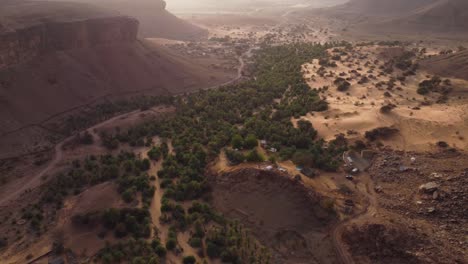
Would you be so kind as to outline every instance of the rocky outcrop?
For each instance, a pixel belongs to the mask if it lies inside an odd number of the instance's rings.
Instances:
[[[138,21],[132,18],[126,17],[105,17],[63,22],[46,22],[18,29],[6,31],[0,33],[0,69],[29,60],[45,52],[81,48],[87,48],[99,45],[114,43],[126,43],[136,41],[138,30]]]
[[[166,2],[162,0],[60,0],[63,1],[70,1],[87,4],[91,4],[103,8],[128,16],[136,18],[140,22],[139,37],[144,38],[164,38],[177,40],[192,41],[207,37],[208,31],[179,18],[166,10]]]

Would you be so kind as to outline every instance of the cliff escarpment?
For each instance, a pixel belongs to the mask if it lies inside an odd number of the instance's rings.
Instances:
[[[41,125],[52,118],[61,118],[90,105],[141,95],[155,95],[180,94],[226,82],[231,75],[221,70],[214,70],[201,63],[194,63],[178,53],[146,40],[138,39],[139,21],[111,11],[102,10],[97,7],[85,4],[35,1],[7,0],[0,2],[0,157],[11,156],[38,151],[53,131],[45,130]]]
[[[105,17],[74,21],[62,22],[44,22],[23,28],[5,31],[0,34],[0,68],[6,67],[26,61],[46,52],[80,48],[89,48],[97,45],[117,43],[127,43],[136,41],[138,30],[138,21],[132,18],[124,17]]]
[[[139,33],[139,37],[146,38],[163,38],[179,40],[197,40],[201,38],[207,37],[208,33],[206,29],[201,28],[186,21],[178,17],[166,10],[166,2],[162,0],[59,0],[62,1],[70,1],[96,5],[102,8],[105,8],[126,16],[134,17],[140,22]],[[170,0],[167,4],[171,4]]]

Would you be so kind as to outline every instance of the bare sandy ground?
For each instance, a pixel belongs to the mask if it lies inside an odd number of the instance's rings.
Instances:
[[[395,87],[402,88],[390,90],[375,87],[378,82],[388,82],[393,75],[379,76],[379,67],[383,62],[373,63],[378,58],[379,48],[375,47],[362,47],[353,52],[348,56],[342,58],[342,62],[337,62],[338,67],[326,69],[331,72],[332,77],[321,77],[315,72],[319,67],[317,59],[303,66],[304,76],[312,88],[330,87],[323,95],[329,104],[329,110],[322,113],[309,114],[301,118],[311,121],[321,137],[328,141],[340,133],[348,134],[350,138],[361,138],[365,132],[378,127],[395,127],[401,131],[397,135],[381,142],[396,149],[422,151],[431,150],[438,141],[445,141],[451,146],[465,150],[468,146],[467,136],[468,138],[467,98],[458,99],[459,95],[466,94],[466,82],[462,80],[452,79],[454,90],[449,96],[450,100],[445,104],[433,104],[429,106],[420,106],[426,98],[416,93],[418,83],[428,78],[426,72],[420,72],[415,76],[408,78],[403,85],[397,81]],[[333,82],[340,73],[345,73],[344,78],[352,77],[351,87],[347,93],[337,91]],[[364,84],[358,84],[359,77],[349,71],[354,71],[362,75],[372,74],[377,77]],[[388,114],[381,113],[380,109],[384,104],[393,103],[398,107]],[[365,60],[361,56],[365,54],[369,55]],[[369,66],[365,66],[366,61],[371,62]],[[384,96],[385,92],[389,92],[390,96]],[[421,110],[415,110],[414,107],[421,107]]]

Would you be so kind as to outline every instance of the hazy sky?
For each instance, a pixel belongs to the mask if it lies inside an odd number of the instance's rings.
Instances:
[[[200,12],[207,11],[211,12],[228,11],[233,11],[239,7],[243,7],[245,10],[266,7],[280,6],[289,7],[300,5],[303,6],[311,5],[315,7],[318,7],[331,4],[340,1],[347,1],[345,0],[166,0],[168,10],[175,12]]]

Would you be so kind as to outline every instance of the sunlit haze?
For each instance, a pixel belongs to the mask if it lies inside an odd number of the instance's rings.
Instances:
[[[468,0],[0,0],[0,264],[48,263],[143,264],[442,264],[467,263],[468,143]]]

